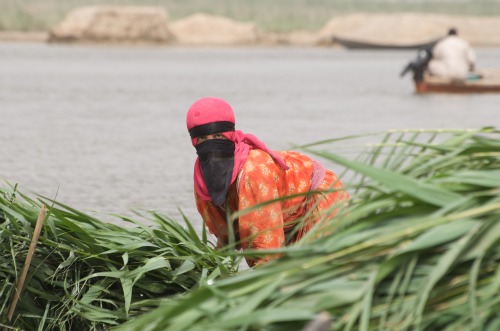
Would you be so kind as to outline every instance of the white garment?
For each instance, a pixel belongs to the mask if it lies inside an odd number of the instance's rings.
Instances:
[[[437,43],[432,50],[432,59],[429,63],[428,68],[430,74],[433,75],[456,80],[465,80],[472,66],[475,65],[476,59],[475,53],[467,41],[455,35],[449,35]]]

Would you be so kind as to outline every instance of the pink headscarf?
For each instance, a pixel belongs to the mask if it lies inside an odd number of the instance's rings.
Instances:
[[[211,97],[205,97],[192,104],[187,113],[186,121],[188,130],[201,125],[216,122],[230,122],[235,124],[235,120],[234,113],[230,105],[223,99]],[[285,170],[290,169],[278,153],[267,148],[265,144],[252,134],[244,134],[241,130],[222,132],[225,137],[235,143],[235,149],[234,164],[231,181],[231,185],[235,181],[241,168],[246,160],[249,152],[253,149],[260,149],[266,152]],[[197,158],[194,168],[194,180],[195,188],[200,197],[205,200],[211,200],[211,198],[202,175],[199,159]],[[195,147],[198,138],[192,138],[192,143]]]

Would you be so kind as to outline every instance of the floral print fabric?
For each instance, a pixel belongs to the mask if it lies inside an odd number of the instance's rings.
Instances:
[[[279,152],[289,169],[285,170],[274,162],[270,155],[264,151],[257,149],[252,149],[249,154],[236,180],[229,189],[225,205],[226,211],[209,201],[203,200],[195,193],[197,207],[208,228],[218,239],[220,245],[228,244],[229,238],[228,223],[229,215],[237,211],[244,211],[233,223],[233,230],[237,239],[241,240],[241,248],[246,249],[269,249],[278,248],[298,240],[320,220],[330,218],[334,215],[335,210],[329,210],[335,203],[348,200],[349,196],[340,181],[332,171],[327,170],[322,182],[316,191],[331,190],[328,192],[305,195],[310,191],[312,174],[314,170],[314,161],[309,157],[294,151]],[[247,258],[247,262],[250,266],[267,261],[276,256],[270,256],[257,260]],[[305,216],[305,222],[297,226],[297,221]],[[290,196],[284,200],[275,200]]]

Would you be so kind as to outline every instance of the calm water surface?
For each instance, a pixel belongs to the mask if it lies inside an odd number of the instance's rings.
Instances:
[[[179,220],[179,208],[199,227],[201,222],[195,208],[192,196],[192,165],[196,157],[185,127],[185,114],[191,103],[203,96],[217,96],[227,99],[235,110],[238,129],[257,135],[273,149],[285,149],[292,145],[355,134],[403,128],[476,128],[484,126],[500,126],[500,95],[443,95],[415,96],[409,76],[400,80],[399,73],[404,65],[415,56],[413,51],[356,52],[330,48],[313,49],[287,48],[126,48],[0,43],[0,177],[33,191],[58,200],[83,211],[128,214],[134,209],[158,210]],[[478,49],[479,67],[500,67],[500,49]]]

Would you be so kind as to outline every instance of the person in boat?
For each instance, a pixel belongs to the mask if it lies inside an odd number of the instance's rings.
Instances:
[[[467,41],[458,36],[457,28],[450,28],[447,36],[438,42],[432,49],[432,57],[428,64],[427,70],[430,75],[459,81],[463,81],[467,79],[469,73],[475,70],[476,55],[473,49]]]
[[[279,248],[297,241],[301,238],[318,223],[330,220],[337,213],[339,205],[347,203],[349,195],[333,171],[324,168],[321,163],[303,154],[293,151],[277,151],[271,150],[255,136],[235,129],[235,118],[233,110],[229,103],[222,99],[213,97],[206,97],[193,102],[187,113],[186,122],[192,143],[198,155],[194,167],[194,193],[197,209],[209,230],[217,239],[217,248],[223,247],[231,242],[231,235],[238,244],[237,249],[251,249],[258,250]],[[277,257],[275,254],[263,257],[246,257],[247,263],[251,268]],[[229,215],[242,210],[237,219],[233,221]]]

